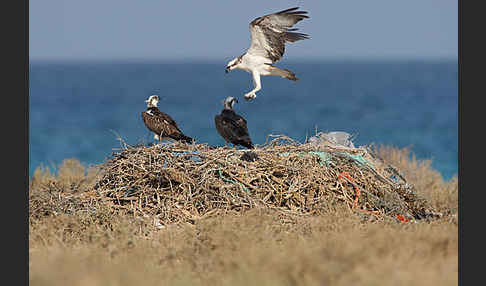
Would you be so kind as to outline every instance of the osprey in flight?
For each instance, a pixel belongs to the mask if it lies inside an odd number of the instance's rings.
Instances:
[[[233,107],[234,103],[239,101],[233,97],[227,97],[224,102],[224,108],[219,115],[215,115],[215,122],[216,128],[220,136],[223,137],[226,143],[230,142],[234,145],[241,145],[247,148],[254,148],[254,147],[249,136],[246,120],[242,117],[234,112]]]
[[[184,135],[178,127],[176,123],[169,115],[162,112],[158,109],[157,105],[159,101],[159,97],[156,95],[152,95],[145,101],[147,104],[147,110],[141,113],[143,121],[148,129],[154,133],[154,139],[159,141],[159,142],[165,138],[180,141],[187,143],[192,143],[193,139],[189,137]]]
[[[281,59],[284,53],[286,42],[292,42],[310,38],[307,34],[293,32],[298,28],[290,28],[294,25],[305,18],[309,18],[306,11],[296,11],[300,7],[295,7],[275,13],[256,18],[249,25],[251,37],[251,43],[249,49],[242,55],[230,61],[226,67],[226,73],[234,69],[238,69],[245,70],[253,75],[254,89],[244,95],[245,99],[249,100],[255,98],[257,93],[261,88],[260,76],[280,76],[294,81],[298,80],[294,73],[286,69],[281,69],[271,65]]]

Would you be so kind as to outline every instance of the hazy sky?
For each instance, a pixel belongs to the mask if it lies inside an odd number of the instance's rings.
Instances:
[[[356,0],[268,1],[264,0],[214,1],[113,0],[30,0],[29,5],[29,50],[31,59],[215,59],[237,57],[249,47],[248,23],[256,17],[296,6],[308,12],[310,17],[295,25],[301,32],[309,34],[312,39],[287,44],[286,59],[315,58],[451,58],[456,59],[458,50],[458,0]]]

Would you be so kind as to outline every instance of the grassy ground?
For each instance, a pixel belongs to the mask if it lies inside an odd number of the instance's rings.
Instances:
[[[365,223],[348,208],[343,206],[318,216],[286,216],[267,209],[254,209],[245,213],[198,220],[194,225],[175,226],[159,230],[154,229],[151,219],[122,215],[111,209],[99,209],[94,213],[61,214],[44,216],[31,216],[29,230],[29,275],[30,285],[176,285],[439,285],[458,285],[458,229],[456,216],[445,217],[434,221],[414,224],[385,220]],[[402,171],[409,182],[438,209],[449,209],[456,214],[458,195],[457,177],[445,183],[437,171],[430,167],[430,161],[417,160],[408,150],[381,146],[376,149],[379,155]],[[54,179],[59,190],[84,189],[95,177],[95,169],[86,170],[77,160],[66,160],[58,169],[55,175],[41,168],[36,171],[31,182],[31,190]]]

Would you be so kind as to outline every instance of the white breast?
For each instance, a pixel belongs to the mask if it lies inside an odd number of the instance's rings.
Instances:
[[[242,59],[242,63],[240,64],[242,69],[247,71],[250,72],[253,70],[261,70],[265,68],[265,63],[271,64],[272,62],[268,59],[262,56],[257,55],[245,54]]]

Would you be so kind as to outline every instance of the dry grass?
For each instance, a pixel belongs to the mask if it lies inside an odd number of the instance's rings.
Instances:
[[[283,217],[275,211],[254,209],[240,216],[215,217],[196,222],[192,227],[187,225],[158,232],[140,233],[141,222],[128,218],[117,217],[111,222],[112,228],[104,228],[93,223],[82,226],[82,234],[75,229],[84,223],[65,217],[47,219],[43,225],[34,227],[30,251],[30,285],[132,285],[138,282],[146,285],[351,285],[457,285],[457,225],[446,221],[408,225],[393,224],[380,222],[363,226],[358,218],[345,209],[314,217],[292,219]]]
[[[393,165],[401,171],[408,181],[413,182],[416,191],[432,203],[433,207],[439,209],[451,209],[456,211],[458,206],[458,179],[456,175],[449,181],[444,181],[440,173],[431,167],[432,160],[417,160],[415,154],[412,154],[409,148],[398,149],[393,147],[380,145],[373,149],[383,159]]]
[[[377,155],[400,171],[415,193],[426,198],[427,204],[438,210],[451,210],[452,214],[435,220],[420,220],[416,223],[402,223],[387,215],[371,221],[352,208],[353,184],[344,184],[351,197],[311,215],[296,211],[284,211],[261,203],[245,211],[221,209],[223,213],[177,224],[167,224],[163,230],[154,227],[154,216],[119,207],[113,200],[101,200],[93,195],[93,188],[108,174],[98,166],[86,169],[76,160],[66,160],[58,169],[57,174],[53,174],[46,168],[37,169],[30,183],[29,281],[31,285],[132,285],[136,283],[146,285],[360,285],[458,285],[458,234],[456,213],[458,190],[456,177],[448,182],[443,181],[438,172],[430,168],[430,162],[418,160],[408,150],[381,146],[375,149]],[[241,190],[241,185],[226,182],[225,191]],[[361,186],[365,187],[367,173],[361,169],[363,176]],[[237,169],[232,169],[225,174],[238,174]],[[158,210],[149,204],[146,210]],[[295,155],[294,163],[303,159]],[[228,154],[232,150],[219,150]],[[260,158],[266,155],[257,152]]]

